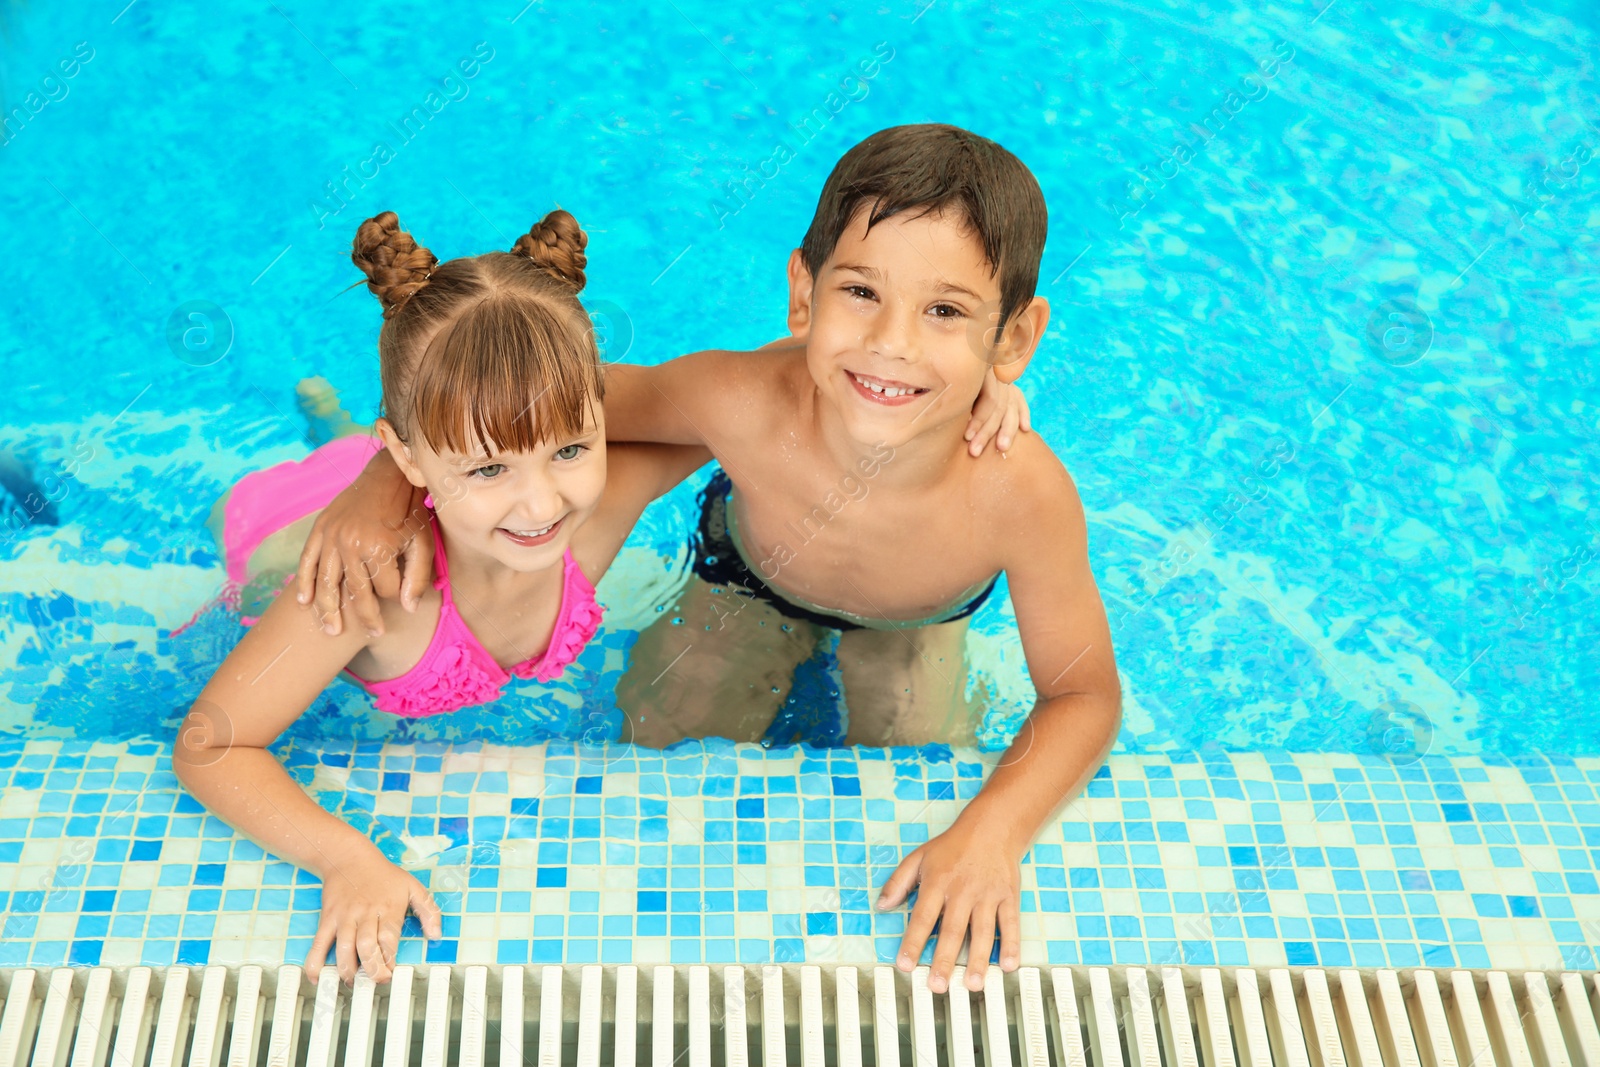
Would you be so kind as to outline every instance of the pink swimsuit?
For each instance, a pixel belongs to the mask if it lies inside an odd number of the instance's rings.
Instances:
[[[542,653],[504,670],[465,624],[453,599],[438,521],[433,519],[435,586],[442,595],[439,618],[431,642],[418,663],[396,679],[370,681],[350,674],[372,694],[377,709],[405,717],[429,716],[495,700],[513,675],[545,682],[558,678],[597,631],[603,612],[593,588],[568,549],[563,558],[563,586],[561,606],[549,644]],[[323,446],[302,462],[287,462],[247,476],[238,483],[225,508],[224,551],[230,581],[241,585],[248,579],[247,560],[267,535],[325,506],[352,481],[382,444],[368,437],[341,437]]]

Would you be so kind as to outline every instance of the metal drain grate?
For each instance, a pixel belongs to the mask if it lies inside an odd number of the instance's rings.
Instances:
[[[1042,1067],[1600,1067],[1600,975],[1453,971],[1325,970],[1104,967],[985,969],[985,992],[967,993],[959,967],[953,995],[931,993],[925,967],[906,975],[886,966],[453,966],[399,967],[391,983],[378,987],[363,976],[346,989],[330,967],[313,989],[299,967],[110,968],[0,971],[0,1067],[334,1067],[499,1067],[598,1067],[788,1067]]]

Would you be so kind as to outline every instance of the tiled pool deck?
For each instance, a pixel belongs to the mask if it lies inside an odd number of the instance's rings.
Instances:
[[[446,915],[443,942],[405,937],[400,960],[481,963],[891,961],[906,913],[873,913],[874,892],[905,852],[949,823],[998,757],[965,750],[775,748],[706,741],[671,749],[404,745],[279,749],[294,778],[434,889]],[[1400,766],[1376,755],[1224,754],[1114,756],[1086,792],[1045,829],[1023,865],[1023,962],[1594,969],[1600,937],[1600,760],[1428,758]],[[190,799],[170,772],[169,746],[148,740],[116,744],[32,740],[0,744],[0,965],[302,962],[319,918],[316,879],[266,855]]]

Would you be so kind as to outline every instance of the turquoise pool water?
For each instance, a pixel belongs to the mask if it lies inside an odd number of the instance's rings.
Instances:
[[[591,297],[617,356],[652,362],[696,347],[755,345],[782,333],[784,257],[803,231],[823,176],[844,148],[875,128],[913,120],[950,119],[1008,144],[1036,170],[1053,211],[1040,288],[1056,309],[1043,353],[1023,381],[1042,432],[1078,478],[1129,696],[1125,747],[1366,751],[1397,722],[1436,752],[1595,753],[1600,719],[1576,713],[1597,680],[1591,616],[1597,459],[1595,123],[1593,14],[1577,3],[1460,12],[1344,1],[1320,16],[1315,4],[996,8],[935,2],[836,12],[779,3],[729,22],[716,5],[540,5],[473,11],[248,7],[165,13],[152,4],[7,9],[1,251],[14,272],[0,299],[8,413],[0,441],[54,497],[55,516],[0,538],[0,691],[8,731],[33,736],[128,737],[167,729],[236,633],[223,618],[171,636],[220,584],[202,517],[238,473],[307,450],[291,387],[304,375],[327,375],[363,418],[375,404],[375,302],[358,288],[345,252],[359,219],[388,207],[445,256],[496,247],[558,201],[592,229]],[[613,628],[558,704],[526,692],[491,712],[457,715],[449,734],[517,740],[597,728],[632,629],[679,564],[694,482],[643,522]],[[1002,744],[1029,699],[1005,597],[977,618],[974,658],[998,695],[985,738]],[[233,331],[225,356],[173,348],[194,300],[214,304]],[[304,730],[389,732],[337,690]],[[830,700],[826,660],[808,665],[806,716]]]
[[[916,0],[839,11],[788,2],[739,11],[690,0],[648,7],[513,2],[502,7],[218,5],[195,12],[116,2],[2,8],[0,191],[0,371],[7,386],[0,549],[0,964],[299,961],[319,906],[316,885],[200,811],[172,779],[165,738],[240,631],[212,602],[223,576],[201,524],[214,498],[242,472],[308,451],[292,387],[314,373],[335,381],[358,419],[374,412],[376,308],[347,261],[355,225],[388,207],[442,256],[500,247],[558,201],[591,229],[589,299],[614,357],[651,362],[699,347],[757,345],[783,332],[783,265],[838,154],[872,130],[907,121],[955,121],[1008,145],[1036,171],[1053,213],[1039,287],[1055,308],[1047,343],[1022,381],[1042,432],[1078,479],[1128,699],[1120,748],[1084,797],[1044,831],[1024,867],[1024,962],[1592,967],[1600,940],[1600,775],[1593,618],[1600,424],[1594,10],[1581,2],[1455,9],[1421,3],[971,4]],[[652,509],[604,586],[609,626],[562,681],[430,723],[392,722],[336,686],[276,749],[299,781],[441,894],[447,942],[405,941],[402,958],[492,962],[855,960],[892,955],[905,915],[872,913],[868,893],[976,789],[1031,700],[1005,596],[974,620],[974,679],[992,693],[982,753],[693,744],[665,756],[615,744],[613,688],[632,641],[680,573],[698,478]],[[802,667],[792,722],[826,724],[837,712],[826,655]]]

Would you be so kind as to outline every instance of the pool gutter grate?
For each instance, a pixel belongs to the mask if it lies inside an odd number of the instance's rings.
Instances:
[[[762,965],[758,981],[747,982],[746,966],[400,966],[386,986],[360,976],[348,990],[328,967],[313,988],[297,966],[110,967],[0,970],[0,1067],[497,1067],[504,1065],[657,1067],[1003,1067],[1600,1067],[1600,974],[1486,971],[1265,969],[1171,967],[1024,967],[1010,975],[988,966],[983,993],[967,993],[959,966],[949,995],[930,991],[926,966],[908,975],[886,966]]]

